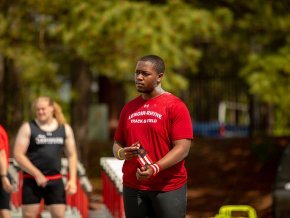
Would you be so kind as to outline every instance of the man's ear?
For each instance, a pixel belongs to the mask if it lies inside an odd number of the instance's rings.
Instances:
[[[158,76],[157,80],[159,84],[161,82],[163,75],[163,73],[159,73]]]

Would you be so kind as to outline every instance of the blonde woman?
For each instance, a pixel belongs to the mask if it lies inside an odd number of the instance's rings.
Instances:
[[[14,157],[24,172],[23,177],[22,202],[22,212],[24,218],[35,218],[38,214],[41,199],[44,199],[45,203],[53,218],[62,218],[65,216],[66,194],[74,194],[76,190],[77,152],[74,136],[72,129],[66,122],[61,110],[60,106],[49,97],[45,96],[38,97],[32,106],[35,111],[36,118],[29,122],[24,123],[19,130],[15,141],[14,152]],[[69,179],[65,187],[60,172],[63,149],[68,159],[69,167]]]

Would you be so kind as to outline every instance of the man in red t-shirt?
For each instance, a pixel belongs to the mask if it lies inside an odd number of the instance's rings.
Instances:
[[[149,55],[141,58],[137,63],[135,74],[135,83],[137,91],[142,94],[126,104],[121,112],[117,130],[114,137],[113,153],[116,158],[125,160],[123,167],[123,195],[126,218],[140,217],[177,218],[186,216],[186,207],[187,173],[184,164],[184,159],[188,155],[193,137],[192,123],[189,112],[185,104],[177,97],[170,93],[163,90],[161,84],[165,69],[164,61],[159,57],[155,55]]]
[[[9,153],[9,147],[8,136],[4,128],[0,125],[0,174],[1,178],[0,187],[0,217],[6,218],[10,218],[10,194],[12,191],[12,186],[8,178],[8,173]]]

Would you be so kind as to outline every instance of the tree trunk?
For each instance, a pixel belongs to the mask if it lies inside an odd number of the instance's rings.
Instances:
[[[18,129],[23,121],[23,102],[21,86],[21,82],[20,78],[19,73],[15,67],[12,60],[8,59],[4,56],[0,56],[0,91],[1,95],[0,100],[0,107],[1,107],[0,111],[1,123],[5,126],[10,137],[10,144],[13,144],[14,137]]]
[[[125,103],[125,96],[124,83],[115,81],[104,76],[100,76],[102,77],[99,77],[99,103],[104,103],[108,105],[109,111],[109,130],[110,134],[109,134],[111,139],[113,138],[115,130],[116,130],[118,122],[120,112]]]
[[[74,131],[80,161],[81,160],[86,165],[87,148],[86,147],[87,142],[88,124],[89,112],[89,108],[91,104],[91,92],[92,74],[89,70],[87,64],[83,61],[78,59],[73,61],[71,65],[72,69],[71,70],[72,97],[71,104],[71,124]]]

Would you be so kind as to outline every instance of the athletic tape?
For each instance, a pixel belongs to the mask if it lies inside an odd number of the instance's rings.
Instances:
[[[137,159],[140,165],[143,167],[147,168],[149,166],[153,171],[153,176],[157,174],[160,170],[160,166],[156,163],[154,163],[145,149],[141,146],[140,145],[139,151],[139,155],[138,153]]]
[[[153,169],[153,176],[155,176],[160,170],[160,169],[159,165],[155,163],[155,164],[150,165],[148,166],[152,168],[150,169]]]
[[[139,155],[138,153],[137,159],[141,166],[144,166],[153,164],[153,162],[147,153],[147,152],[141,145],[139,149]]]

